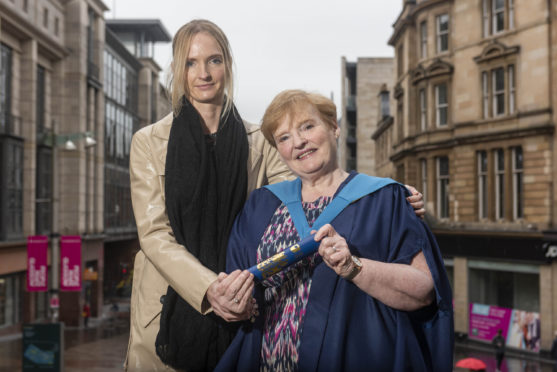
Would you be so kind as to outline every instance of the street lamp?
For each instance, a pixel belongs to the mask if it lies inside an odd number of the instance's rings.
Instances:
[[[56,306],[52,306],[52,318],[53,322],[58,322],[58,312],[57,305],[59,289],[60,275],[60,254],[58,226],[56,219],[55,206],[55,189],[56,149],[59,147],[67,151],[75,151],[77,148],[74,141],[84,139],[84,147],[87,149],[95,146],[97,142],[94,138],[94,132],[89,131],[73,133],[57,134],[55,126],[56,123],[53,119],[50,131],[44,134],[41,143],[52,147],[51,162],[51,227],[50,231],[51,253],[52,276],[51,299],[55,297]]]

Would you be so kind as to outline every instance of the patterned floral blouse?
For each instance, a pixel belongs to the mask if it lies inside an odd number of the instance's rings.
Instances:
[[[317,263],[321,262],[319,254],[316,253],[263,281],[265,302],[264,307],[265,322],[263,336],[261,354],[261,371],[297,371],[298,351],[300,345],[302,325],[311,287],[313,271]],[[285,205],[281,204],[277,209],[264,233],[257,251],[257,259],[258,263],[282,251],[300,240],[298,233],[295,229],[290,215]],[[321,197],[312,202],[303,202],[302,205],[310,227],[332,199],[332,197]]]

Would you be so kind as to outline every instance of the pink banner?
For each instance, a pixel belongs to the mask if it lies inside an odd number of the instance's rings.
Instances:
[[[502,334],[506,341],[507,346],[530,351],[539,352],[540,346],[540,318],[538,313],[474,303],[470,303],[469,334],[470,338],[484,341],[491,342],[500,328],[502,330]]]
[[[48,236],[29,236],[27,243],[27,291],[32,292],[38,292],[47,291],[48,287],[47,272],[47,260],[48,240]]]
[[[81,236],[61,236],[60,263],[60,289],[63,291],[81,291],[81,282],[82,278],[81,271]]]

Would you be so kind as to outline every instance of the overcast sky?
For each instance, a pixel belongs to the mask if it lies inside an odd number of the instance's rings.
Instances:
[[[333,92],[335,103],[339,106],[341,81],[340,62],[343,55],[351,62],[360,57],[389,57],[395,54],[387,42],[392,33],[392,25],[402,9],[402,0],[196,0],[104,0],[110,11],[105,14],[106,18],[159,18],[172,36],[180,26],[192,19],[199,18],[209,19],[221,27],[229,39],[235,61],[235,102],[243,118],[255,123],[259,123],[265,109],[275,95],[285,89],[299,88],[318,92],[329,97]],[[155,51],[155,59],[164,70],[168,68],[171,58],[171,47],[169,43],[160,45]]]

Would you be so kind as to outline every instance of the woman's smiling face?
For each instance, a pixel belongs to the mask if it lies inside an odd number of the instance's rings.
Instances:
[[[303,103],[294,108],[282,118],[273,134],[277,149],[282,159],[295,174],[302,178],[317,178],[335,170],[337,166],[337,148],[336,139],[340,131],[336,123],[332,125],[324,121],[315,107],[308,103]]]

